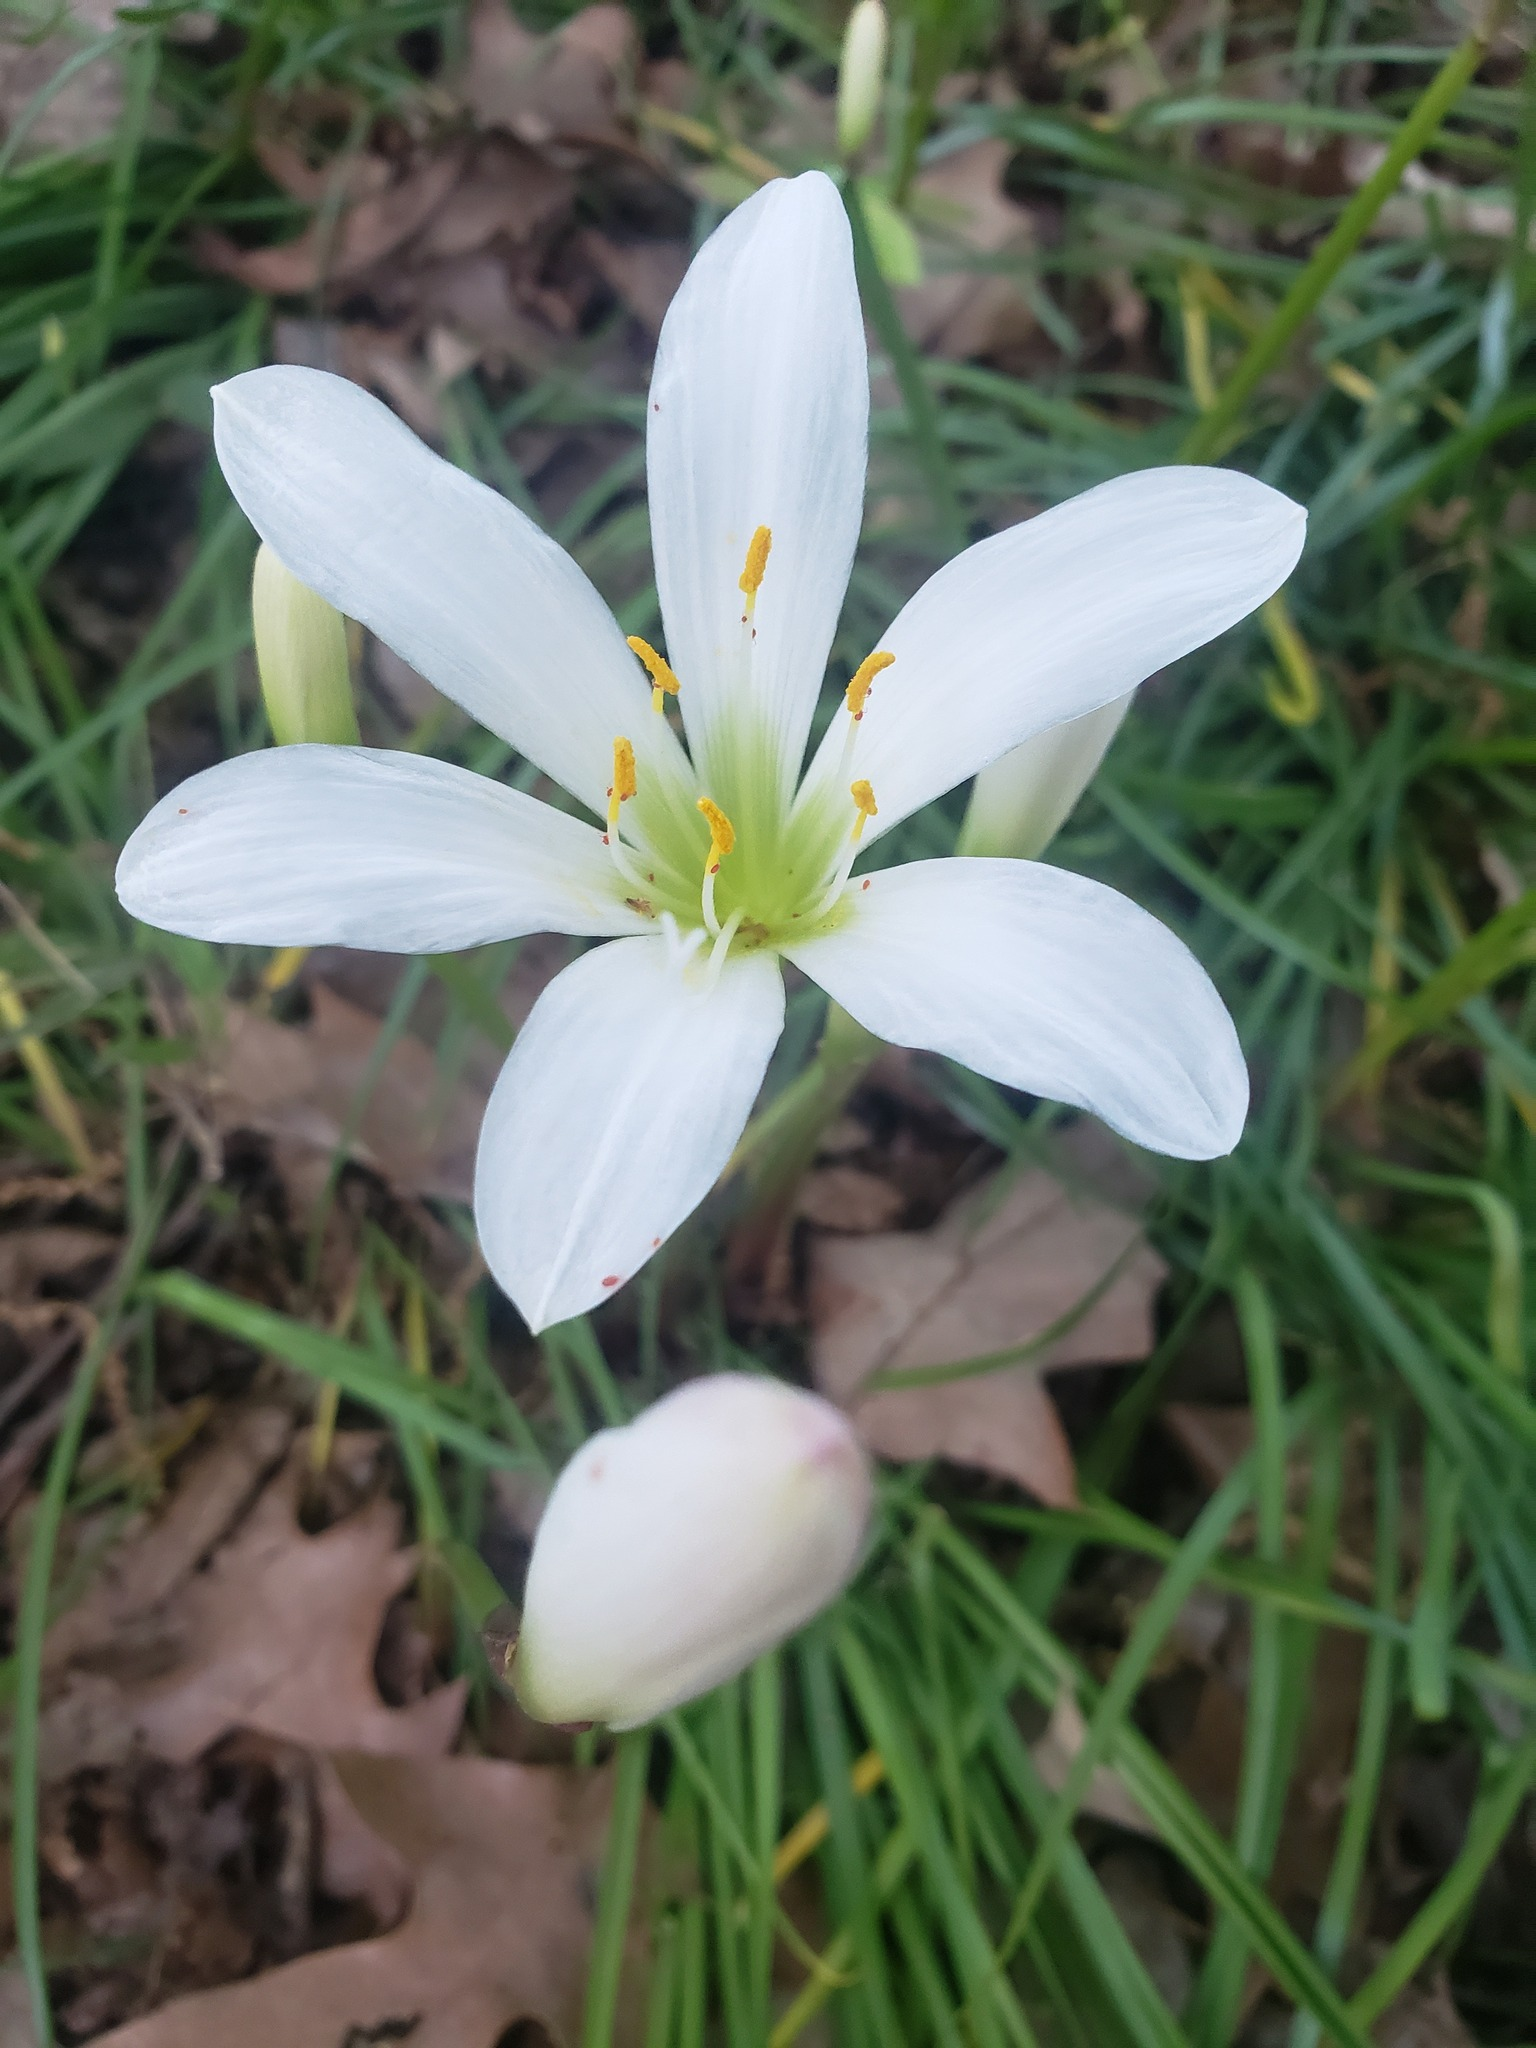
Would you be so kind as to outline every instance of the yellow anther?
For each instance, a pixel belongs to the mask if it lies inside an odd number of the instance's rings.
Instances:
[[[634,796],[637,784],[634,747],[628,738],[615,737],[613,745],[613,778],[608,791],[606,839],[611,842],[615,837],[622,802]]]
[[[627,643],[646,669],[651,679],[653,712],[662,712],[665,694],[678,694],[680,687],[679,680],[665,659],[649,643],[639,636],[629,636]]]
[[[876,651],[867,656],[860,664],[848,684],[845,699],[846,707],[855,721],[861,720],[875,677],[893,663],[896,657],[888,651]]]
[[[697,808],[709,824],[711,839],[708,866],[710,873],[717,869],[721,859],[732,851],[735,843],[735,830],[727,816],[713,800],[707,797],[697,799]]]
[[[852,832],[852,838],[855,843],[860,839],[867,819],[876,816],[878,812],[871,783],[863,778],[851,783],[850,790],[857,812]]]
[[[636,794],[637,778],[634,746],[629,739],[621,736],[616,738],[613,745],[613,797],[620,802],[627,800]]]
[[[771,529],[765,525],[758,525],[749,544],[744,568],[739,580],[739,587],[746,599],[746,616],[750,616],[754,608],[757,594],[762,584],[772,543]]]

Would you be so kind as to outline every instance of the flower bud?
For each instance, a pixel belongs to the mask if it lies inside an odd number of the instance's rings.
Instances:
[[[959,854],[1033,859],[1042,854],[1074,808],[1099,767],[1132,699],[1133,692],[1082,716],[1062,722],[1015,748],[978,773],[956,846]]]
[[[561,1472],[538,1528],[526,1584],[521,1634],[511,1663],[510,1680],[524,1708],[538,1719],[558,1723],[606,1722],[619,1730],[637,1725],[726,1681],[811,1618],[844,1587],[859,1560],[872,1498],[868,1462],[845,1416],[821,1398],[770,1379],[727,1373],[690,1381],[625,1425],[592,1437]]]
[[[869,139],[878,113],[884,86],[888,40],[888,20],[882,0],[857,0],[846,26],[840,61],[837,98],[837,138],[839,153],[845,161],[855,156]]]
[[[290,572],[265,541],[258,549],[252,583],[253,622],[258,670],[270,727],[278,744],[305,742],[356,744],[359,738],[351,687],[344,616]]]

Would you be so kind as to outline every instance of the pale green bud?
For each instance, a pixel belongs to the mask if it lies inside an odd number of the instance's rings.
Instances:
[[[837,101],[837,139],[839,151],[845,161],[855,156],[868,141],[878,114],[884,86],[889,33],[888,18],[882,0],[857,0],[847,22],[840,60]]]
[[[561,1472],[536,1533],[510,1680],[526,1712],[543,1721],[633,1727],[724,1682],[802,1625],[841,1591],[861,1557],[871,1501],[869,1464],[847,1419],[825,1400],[772,1379],[725,1372],[686,1383],[624,1427],[600,1431]]]
[[[345,618],[290,571],[264,541],[256,557],[252,588],[253,621],[258,671],[271,731],[278,744],[305,742],[357,744],[359,737],[351,687]]]
[[[1130,703],[1133,692],[1080,717],[1062,722],[1010,751],[978,774],[955,850],[962,855],[1033,859],[1042,854],[1075,806],[1100,765]]]

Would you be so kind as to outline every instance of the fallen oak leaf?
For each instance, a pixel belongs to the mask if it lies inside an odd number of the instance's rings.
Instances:
[[[1053,1795],[1062,1793],[1072,1768],[1087,1738],[1087,1724],[1071,1689],[1063,1687],[1056,1699],[1047,1727],[1030,1746],[1030,1755],[1042,1783]],[[1111,1822],[1128,1830],[1156,1837],[1157,1832],[1112,1766],[1100,1762],[1091,1770],[1089,1782],[1077,1801],[1077,1810]]]
[[[505,0],[476,0],[467,22],[467,59],[458,92],[479,125],[501,128],[535,149],[600,146],[634,153],[634,138],[619,119],[619,83],[632,75],[640,50],[635,22],[626,7],[599,4],[585,8],[545,37],[522,26]]]
[[[1031,213],[1007,195],[1002,179],[1014,152],[1010,142],[989,138],[952,152],[921,170],[914,184],[912,216],[919,228],[926,268],[922,282],[901,287],[895,295],[904,326],[915,343],[927,353],[954,360],[989,357],[1027,339],[1037,323],[1015,280],[997,267],[1010,257],[1027,255],[1035,245]]]
[[[1151,1309],[1165,1270],[1132,1216],[1095,1198],[1075,1193],[1048,1171],[1032,1168],[1019,1175],[993,1213],[997,1184],[989,1181],[954,1205],[931,1231],[817,1238],[811,1252],[812,1367],[817,1387],[849,1412],[872,1449],[896,1460],[943,1456],[1010,1478],[1050,1505],[1069,1506],[1077,1499],[1071,1450],[1040,1374],[1072,1365],[1131,1362],[1152,1348]],[[1007,1361],[1029,1348],[1025,1363]]]
[[[426,1760],[351,1755],[335,1759],[342,1783],[360,1818],[405,1862],[415,1883],[408,1917],[390,1933],[310,1955],[244,1982],[182,1999],[99,2038],[97,2048],[302,2048],[336,2048],[344,2042],[408,2040],[411,2048],[493,2048],[518,2021],[536,2020],[562,2042],[574,2038],[579,2026],[591,1913],[611,1797],[610,1775],[473,1758]]]
[[[244,249],[213,229],[200,230],[195,242],[196,254],[206,267],[232,277],[252,290],[274,296],[292,296],[314,291],[322,284],[349,281],[387,257],[422,229],[447,198],[464,170],[465,150],[450,148],[408,171],[395,182],[346,206],[335,221],[318,217],[293,241],[264,249]]]
[[[306,1024],[286,1025],[256,1008],[227,1005],[224,1038],[202,1063],[200,1078],[207,1095],[209,1119],[218,1133],[252,1129],[274,1139],[283,1176],[301,1203],[323,1186],[334,1150],[349,1136],[351,1156],[380,1174],[398,1193],[470,1201],[475,1145],[488,1091],[467,1082],[446,1096],[435,1056],[421,1040],[403,1033],[391,1048],[354,1128],[349,1113],[360,1088],[369,1081],[380,1030],[380,1020],[317,981],[310,985],[311,1015]]]
[[[293,1433],[293,1419],[286,1411],[269,1405],[227,1409],[183,1474],[170,1498],[155,1512],[121,1534],[86,1593],[54,1623],[45,1640],[45,1670],[51,1674],[95,1651],[120,1668],[124,1657],[124,1639],[151,1622],[214,1549],[285,1454]]]
[[[188,1762],[233,1728],[250,1728],[309,1748],[438,1757],[453,1743],[462,1714],[465,1685],[456,1680],[401,1708],[385,1704],[374,1680],[374,1657],[386,1609],[416,1573],[417,1553],[399,1547],[400,1515],[394,1504],[380,1498],[312,1537],[298,1523],[302,1461],[296,1458],[268,1486],[239,1530],[181,1595],[183,1646],[177,1666],[165,1676],[124,1688],[123,1706],[142,1742],[173,1764]]]

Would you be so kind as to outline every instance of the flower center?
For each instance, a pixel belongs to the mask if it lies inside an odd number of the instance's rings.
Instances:
[[[730,787],[696,796],[697,826],[671,793],[646,790],[630,738],[615,737],[604,837],[633,908],[709,944],[709,957],[718,965],[730,948],[785,947],[835,916],[868,820],[879,814],[871,782],[852,775],[858,731],[877,678],[896,658],[879,649],[860,662],[845,690],[846,732],[834,766],[805,782],[786,813],[780,783],[770,771],[762,779],[726,774]],[[754,618],[772,550],[772,529],[760,524],[752,535],[738,582],[743,601],[741,623],[755,641]],[[680,695],[682,684],[663,654],[638,635],[627,640],[650,680],[653,716],[665,716],[666,698]]]

